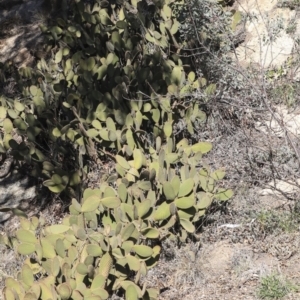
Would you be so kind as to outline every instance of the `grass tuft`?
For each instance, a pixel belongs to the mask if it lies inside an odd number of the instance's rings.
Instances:
[[[291,283],[285,279],[279,274],[271,274],[261,278],[260,285],[258,291],[258,297],[261,299],[281,299],[293,291],[294,291],[299,289]]]

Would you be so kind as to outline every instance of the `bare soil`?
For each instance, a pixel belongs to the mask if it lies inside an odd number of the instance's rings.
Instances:
[[[179,248],[171,243],[165,243],[161,261],[149,274],[147,280],[149,284],[161,289],[160,300],[179,299],[211,299],[236,300],[245,299],[249,300],[262,299],[259,295],[261,280],[267,276],[275,275],[279,278],[290,283],[295,288],[290,290],[285,297],[277,299],[300,299],[299,289],[300,283],[300,254],[299,245],[300,241],[299,226],[299,219],[292,219],[292,213],[289,207],[292,203],[273,197],[264,197],[263,202],[255,190],[248,190],[243,194],[238,194],[229,204],[225,213],[217,212],[209,217],[211,224],[204,227],[200,236],[200,241],[187,244]],[[270,206],[275,210],[272,217],[279,216],[277,221],[264,220],[262,215],[270,212]],[[284,228],[286,220],[291,220],[292,227]],[[280,205],[274,209],[274,202]]]

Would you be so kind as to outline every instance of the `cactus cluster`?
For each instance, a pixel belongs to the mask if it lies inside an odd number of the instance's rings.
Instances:
[[[73,197],[68,214],[63,220],[61,224],[46,226],[43,218],[21,219],[21,227],[12,238],[2,238],[4,243],[15,246],[19,254],[31,256],[25,262],[16,279],[8,278],[3,293],[7,299],[107,299],[111,293],[122,290],[127,299],[156,299],[159,291],[139,285],[141,276],[145,276],[148,270],[157,264],[161,250],[160,241],[166,238],[178,238],[184,242],[188,235],[195,232],[195,224],[205,213],[205,209],[210,206],[213,200],[225,201],[232,196],[232,191],[217,188],[216,184],[225,174],[222,169],[210,173],[206,167],[197,170],[195,166],[201,161],[202,154],[210,150],[212,144],[204,142],[189,146],[186,140],[182,140],[175,146],[173,152],[170,142],[151,151],[151,158],[147,159],[141,150],[134,149],[131,160],[125,160],[121,155],[116,156],[116,168],[118,175],[110,177],[103,181],[98,189],[86,189],[80,203]],[[182,164],[179,169],[177,163]]]
[[[73,213],[64,218],[62,224],[45,227],[43,219],[34,218],[30,221],[25,219],[21,220],[21,228],[16,233],[16,240],[11,240],[12,244],[18,242],[17,250],[20,254],[29,255],[34,253],[34,257],[27,258],[16,279],[8,278],[3,293],[6,299],[107,299],[111,292],[123,289],[127,299],[155,299],[157,292],[153,289],[148,289],[144,286],[140,288],[138,284],[140,276],[145,275],[148,269],[157,263],[160,251],[160,246],[150,247],[137,242],[142,238],[141,231],[131,223],[126,224],[120,220],[117,224],[98,226],[102,222],[97,214],[105,205],[117,208],[120,200],[116,197],[111,202],[108,196],[101,199],[97,191],[86,190],[82,206],[73,198],[72,205]],[[99,206],[99,210],[94,207],[96,202]],[[35,235],[39,231],[38,239]]]
[[[74,0],[52,27],[42,28],[47,42],[45,46],[51,54],[49,59],[41,58],[35,68],[21,68],[15,77],[22,93],[22,100],[13,100],[2,97],[0,109],[0,152],[11,151],[15,159],[24,161],[32,166],[32,175],[43,179],[50,192],[71,195],[72,201],[68,214],[60,224],[47,226],[43,218],[21,219],[21,227],[12,238],[3,237],[2,242],[16,248],[19,254],[29,255],[16,279],[8,278],[3,292],[6,299],[108,299],[110,295],[118,291],[124,294],[126,299],[156,299],[159,292],[140,283],[140,278],[158,262],[161,249],[159,245],[164,238],[171,238],[186,241],[187,237],[195,232],[195,227],[213,201],[227,201],[232,195],[232,190],[218,187],[218,183],[225,175],[224,170],[213,171],[201,161],[203,155],[212,149],[211,143],[195,141],[191,138],[195,131],[195,126],[205,121],[205,113],[201,111],[199,99],[193,98],[193,92],[202,89],[206,95],[214,93],[216,84],[208,84],[205,78],[198,78],[188,56],[184,56],[183,43],[178,32],[180,25],[171,8],[180,1],[173,0],[118,0],[113,3],[106,1],[88,1]],[[80,189],[83,178],[88,172],[89,161],[99,161],[110,159],[115,162],[115,173],[103,175],[96,189]],[[41,143],[46,139],[51,148],[51,156],[44,152]],[[20,144],[13,139],[14,130],[24,138]],[[175,131],[180,121],[187,128],[181,132]],[[73,158],[72,169],[66,168],[65,160]]]

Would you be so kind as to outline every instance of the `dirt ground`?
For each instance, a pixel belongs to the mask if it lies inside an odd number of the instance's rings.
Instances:
[[[161,289],[160,300],[203,299],[237,300],[244,299],[250,300],[261,299],[300,299],[300,254],[299,245],[300,241],[299,226],[299,220],[290,209],[291,202],[273,196],[259,197],[257,191],[249,190],[242,194],[238,194],[228,206],[225,213],[216,212],[211,218],[211,224],[205,227],[200,235],[200,241],[190,243],[179,248],[169,243],[165,243],[161,262],[155,269],[150,271],[147,281],[151,284]],[[279,204],[278,209],[273,207]],[[269,211],[272,206],[274,211]]]

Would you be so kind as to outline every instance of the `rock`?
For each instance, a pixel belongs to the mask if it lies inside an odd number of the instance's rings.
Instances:
[[[260,196],[273,195],[278,195],[276,196],[285,195],[289,195],[300,192],[300,179],[296,179],[298,180],[295,182],[290,181],[276,180],[269,183],[268,186],[270,186],[270,188],[267,188],[260,191],[259,194]]]
[[[236,2],[236,9],[248,16],[246,24],[245,23],[246,35],[245,42],[239,45],[239,46],[236,50],[238,62],[243,66],[254,64],[264,68],[275,67],[282,66],[292,52],[295,45],[296,39],[286,32],[286,29],[290,23],[291,20],[296,19],[296,10],[292,10],[288,8],[282,8],[278,7],[278,0],[271,1],[269,0],[241,0]],[[296,25],[299,26],[299,20]]]
[[[287,107],[282,105],[277,105],[276,108],[276,115],[280,121],[281,123],[280,125],[270,114],[269,119],[271,121],[267,121],[263,123],[257,123],[256,126],[257,129],[265,133],[265,134],[269,134],[269,130],[278,137],[285,137],[285,132],[284,128],[291,134],[295,136],[299,136],[300,134],[300,115],[298,111],[290,112],[289,111]]]

